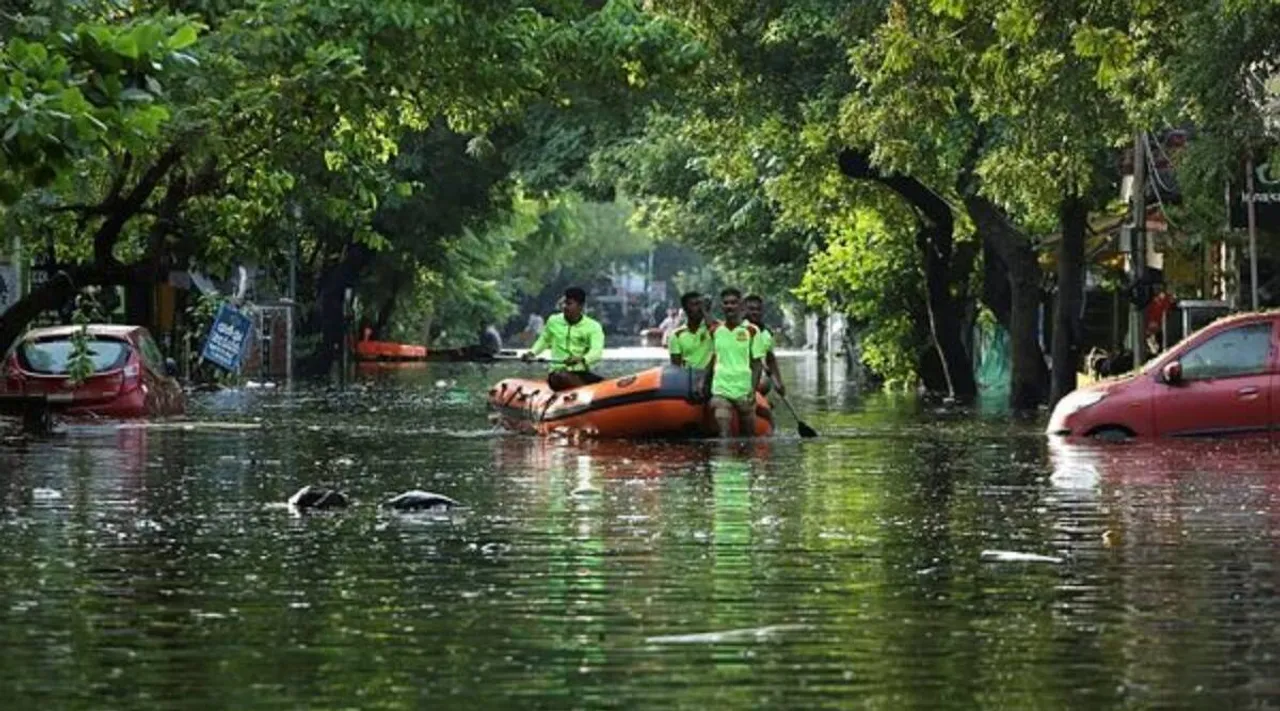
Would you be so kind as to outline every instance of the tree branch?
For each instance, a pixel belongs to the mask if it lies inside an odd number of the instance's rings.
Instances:
[[[104,208],[109,209],[120,200],[120,196],[133,165],[134,159],[131,152],[126,151],[121,161],[121,165],[117,169],[116,175],[106,198],[102,204]]]
[[[125,224],[133,217],[140,212],[161,181],[181,159],[183,154],[182,140],[175,141],[143,175],[127,196],[113,204],[108,217],[99,228],[94,237],[94,257],[96,265],[105,266],[115,263],[113,252],[115,244]]]

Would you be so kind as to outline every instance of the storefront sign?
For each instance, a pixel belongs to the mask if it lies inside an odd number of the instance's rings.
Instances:
[[[252,326],[251,320],[237,309],[224,303],[220,307],[208,334],[202,353],[202,358],[228,371],[238,372],[248,343]]]

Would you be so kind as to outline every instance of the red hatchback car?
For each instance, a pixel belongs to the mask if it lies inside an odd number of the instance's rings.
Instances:
[[[68,373],[74,348],[72,338],[79,325],[30,330],[15,346],[0,368],[0,396],[43,397],[65,415],[122,418],[180,415],[185,411],[185,395],[173,375],[175,364],[166,360],[148,331],[140,326],[88,325],[87,332],[94,373],[81,383],[73,384]]]
[[[1280,424],[1280,342],[1277,329],[1280,324],[1280,312],[1242,314],[1223,318],[1196,332],[1137,371],[1120,378],[1099,382],[1071,393],[1056,405],[1046,431],[1052,435],[1106,439],[1266,434]]]

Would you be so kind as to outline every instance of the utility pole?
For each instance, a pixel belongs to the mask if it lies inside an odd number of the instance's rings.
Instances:
[[[1139,131],[1135,136],[1133,155],[1133,179],[1130,200],[1132,208],[1131,249],[1131,265],[1133,273],[1133,283],[1136,288],[1144,279],[1146,268],[1146,204],[1145,193],[1147,177],[1146,172],[1146,131]],[[1143,307],[1131,301],[1130,330],[1134,369],[1140,368],[1143,363],[1144,335],[1145,325]]]
[[[1257,238],[1254,172],[1254,165],[1252,151],[1246,161],[1245,195],[1244,200],[1246,209],[1249,246],[1250,274],[1251,309],[1256,312],[1259,308],[1258,293]]]
[[[297,277],[298,243],[297,225],[291,225],[292,239],[289,261],[287,326],[286,382],[288,387],[292,388],[293,382],[295,327],[295,314],[297,307]]]

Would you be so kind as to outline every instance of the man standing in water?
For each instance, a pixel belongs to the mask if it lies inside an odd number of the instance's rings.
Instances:
[[[763,322],[764,305],[762,297],[752,294],[745,297],[743,301],[746,320],[750,322],[759,329],[759,338],[762,342],[765,369],[760,382],[759,391],[767,394],[773,384],[779,395],[786,396],[786,390],[782,380],[774,350],[774,338],[772,332]]]
[[[734,288],[727,288],[720,294],[725,321],[715,328],[712,336],[713,354],[711,365],[711,405],[720,438],[730,436],[733,413],[737,412],[741,437],[753,437],[755,429],[755,394],[763,367],[762,360],[764,355],[756,326],[742,319],[741,306],[741,292]]]
[[[696,292],[688,292],[681,297],[681,304],[686,316],[686,323],[673,331],[669,340],[668,347],[672,364],[697,370],[705,370],[710,363],[713,351],[712,342],[712,334],[716,324],[708,319],[704,307],[702,296]]]
[[[585,291],[577,286],[565,290],[562,312],[549,317],[541,333],[531,347],[522,357],[527,362],[543,351],[551,350],[552,367],[548,377],[548,385],[555,392],[600,382],[603,378],[591,372],[590,367],[602,359],[605,341],[602,325],[583,313],[586,296]]]

